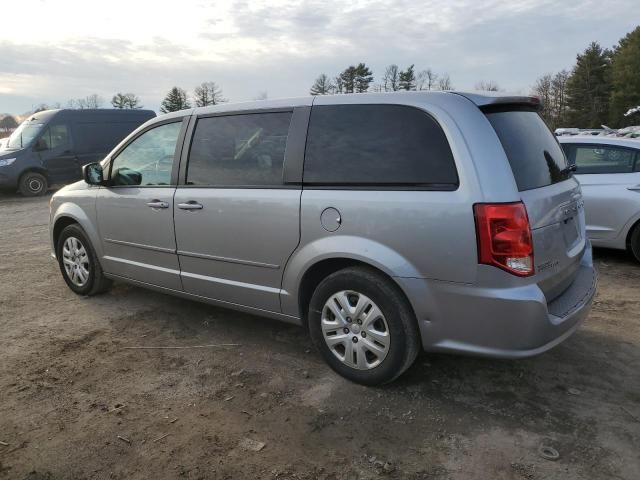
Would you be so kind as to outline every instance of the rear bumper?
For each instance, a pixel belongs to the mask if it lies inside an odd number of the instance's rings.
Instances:
[[[536,284],[510,288],[483,288],[476,286],[412,279],[397,279],[411,300],[417,315],[424,349],[430,351],[452,352],[500,358],[519,358],[537,355],[557,345],[570,336],[589,313],[597,285],[597,275],[593,265],[590,244],[581,262],[576,279],[559,297],[548,303],[543,293]]]

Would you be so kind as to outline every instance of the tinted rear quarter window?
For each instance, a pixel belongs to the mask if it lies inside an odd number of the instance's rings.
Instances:
[[[442,128],[429,114],[415,108],[398,105],[337,105],[333,106],[314,106],[311,113],[304,169],[304,183],[310,185],[359,186],[373,185],[386,186],[415,186],[428,188],[452,190],[458,186],[458,178],[452,152]]]
[[[566,171],[566,160],[562,149],[553,134],[535,111],[506,111],[488,112],[486,115],[496,132],[507,156],[519,190],[523,191],[543,187],[560,182],[569,178],[570,172]]]

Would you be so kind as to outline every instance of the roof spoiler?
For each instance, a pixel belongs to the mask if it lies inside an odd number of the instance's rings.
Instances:
[[[498,92],[476,92],[472,93],[462,92],[451,92],[468,99],[484,111],[504,110],[521,108],[529,110],[530,109],[537,111],[542,109],[542,103],[539,97],[535,96],[513,95],[497,93]]]

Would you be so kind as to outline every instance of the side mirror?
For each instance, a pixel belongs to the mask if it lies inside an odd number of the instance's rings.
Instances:
[[[141,185],[142,181],[142,173],[135,170],[124,167],[113,171],[111,181],[111,185],[124,186],[136,186]]]
[[[100,163],[91,163],[83,166],[83,178],[86,183],[90,185],[104,185],[103,169]]]

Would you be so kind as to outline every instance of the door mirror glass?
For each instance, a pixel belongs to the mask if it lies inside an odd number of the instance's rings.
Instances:
[[[103,169],[100,163],[91,163],[83,166],[83,177],[85,182],[90,185],[103,185]]]
[[[120,186],[137,186],[141,185],[143,176],[141,172],[125,167],[123,167],[113,171],[112,178],[112,184]]]

